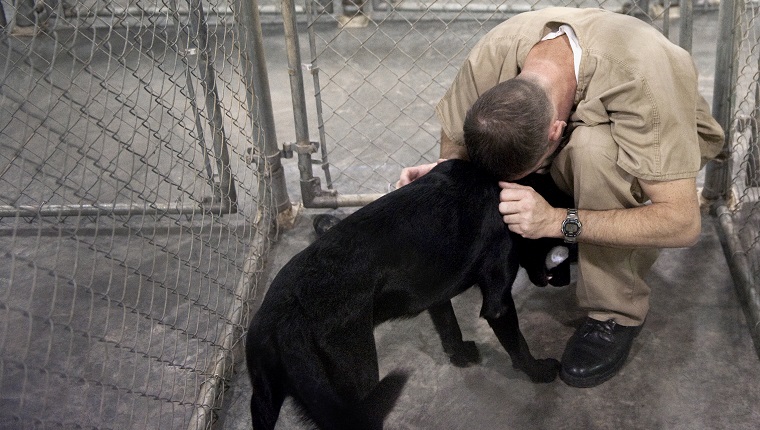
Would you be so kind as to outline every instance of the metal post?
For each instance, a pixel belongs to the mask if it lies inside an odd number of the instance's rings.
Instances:
[[[296,151],[298,155],[298,161],[301,183],[302,197],[305,203],[310,197],[321,194],[319,179],[314,177],[312,166],[311,154],[314,150],[309,138],[303,76],[301,70],[300,45],[298,35],[294,0],[282,0],[282,7],[283,22],[286,40],[288,64],[296,138]]]
[[[309,68],[313,78],[313,82],[315,90],[316,111],[318,127],[321,158],[321,165],[325,178],[327,189],[333,189],[327,152],[325,131],[322,111],[321,88],[319,77],[319,68],[316,63],[317,54],[316,49],[316,40],[314,26],[315,15],[312,6],[313,0],[306,0],[306,13],[308,18],[309,28],[309,41],[310,47],[311,63]]]
[[[214,66],[209,59],[208,34],[208,29],[202,5],[202,0],[188,0],[188,5],[190,9],[190,23],[197,48],[198,62],[198,68],[202,85],[204,89],[208,121],[212,131],[213,145],[217,165],[219,180],[218,188],[216,193],[222,204],[229,208],[229,214],[237,211],[237,200],[236,191],[230,165],[229,146],[223,127],[222,108],[217,91]]]
[[[680,0],[680,11],[679,46],[691,53],[693,44],[693,0]]]
[[[732,156],[731,152],[732,132],[731,122],[733,103],[735,97],[734,90],[738,72],[736,65],[739,40],[739,35],[736,28],[739,10],[736,6],[734,1],[724,1],[720,2],[719,16],[720,26],[716,57],[715,75],[713,103],[713,115],[724,130],[725,136],[724,146],[720,154],[706,165],[705,180],[702,197],[709,202],[715,202],[719,199],[726,199],[730,192],[730,178],[732,170]]]
[[[57,205],[53,204],[12,206],[8,205],[0,205],[0,218],[11,217],[33,218],[42,217],[96,216],[109,214],[121,216],[153,215],[158,216],[171,214],[190,215],[200,213],[224,214],[229,212],[229,207],[219,202],[211,204],[162,204],[145,202],[141,204],[129,203],[106,203]]]
[[[277,212],[282,213],[292,208],[286,184],[283,166],[281,160],[281,152],[278,145],[267,69],[264,51],[258,0],[240,0],[240,11],[235,15],[238,20],[238,31],[245,40],[241,45],[241,49],[244,56],[244,70],[247,90],[247,98],[249,113],[254,129],[260,128],[263,135],[263,143],[258,145],[263,155],[259,161],[259,171],[262,176],[268,177],[269,181],[260,180],[260,185],[269,182]],[[259,190],[261,196],[263,190]]]

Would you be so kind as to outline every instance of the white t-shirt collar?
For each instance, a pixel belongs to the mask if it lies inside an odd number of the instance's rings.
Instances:
[[[565,34],[567,35],[573,53],[574,69],[577,84],[578,81],[579,69],[582,51],[578,39],[573,30],[569,25],[563,24],[557,30],[546,35],[542,40],[551,40]]]

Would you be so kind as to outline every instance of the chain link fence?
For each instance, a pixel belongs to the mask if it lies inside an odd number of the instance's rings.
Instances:
[[[211,0],[121,1],[52,1],[2,0],[0,42],[0,258],[0,428],[205,428],[213,419],[212,407],[220,400],[246,320],[246,303],[256,288],[266,252],[274,202],[269,186],[270,166],[261,150],[268,138],[261,121],[268,108],[253,90],[266,87],[254,61],[256,15],[252,3]]]
[[[720,15],[722,32],[715,75],[721,77],[720,82],[716,81],[716,99],[714,105],[714,116],[723,124],[727,137],[726,147],[718,159],[707,166],[706,184],[703,196],[714,202],[714,212],[718,218],[724,251],[746,313],[756,349],[760,356],[760,191],[760,70],[760,10],[757,2],[738,1],[721,3]]]
[[[631,1],[617,0],[459,1],[306,0],[302,2],[198,0],[0,0],[0,250],[0,428],[77,427],[134,428],[193,428],[210,426],[224,393],[247,318],[247,301],[255,296],[267,251],[271,216],[290,207],[287,193],[280,183],[280,156],[299,158],[290,179],[298,179],[306,207],[358,206],[389,190],[403,167],[437,159],[440,130],[433,110],[470,48],[492,27],[517,12],[553,5],[604,8],[641,17],[691,50],[693,14],[716,10],[718,1]],[[727,254],[757,336],[757,278],[760,274],[758,199],[758,9],[755,1],[721,2],[723,34],[715,67],[715,112],[730,134],[724,157],[706,170],[705,198],[712,201],[726,240]],[[259,10],[284,24],[293,107],[295,140],[277,148],[262,52],[258,50]]]

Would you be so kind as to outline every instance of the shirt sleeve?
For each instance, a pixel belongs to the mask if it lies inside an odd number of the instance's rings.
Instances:
[[[648,180],[671,180],[695,177],[703,163],[703,137],[698,131],[698,120],[703,124],[702,131],[713,142],[716,125],[709,115],[700,117],[697,107],[703,107],[705,102],[698,93],[696,70],[689,56],[673,51],[661,51],[664,55],[649,55],[646,66],[640,67],[634,62],[617,61],[603,53],[591,53],[588,61],[595,62],[593,75],[588,84],[586,96],[579,102],[571,120],[591,126],[602,123],[609,123],[612,136],[618,147],[618,166],[635,177]]]

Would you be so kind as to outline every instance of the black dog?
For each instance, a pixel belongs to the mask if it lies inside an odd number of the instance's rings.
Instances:
[[[477,170],[471,163],[459,160],[443,162],[421,178],[356,211],[290,260],[275,278],[249,328],[246,344],[247,364],[252,383],[251,411],[254,430],[274,429],[284,398],[290,394],[320,428],[380,429],[384,418],[393,406],[407,378],[403,373],[392,373],[380,381],[373,331],[376,325],[389,319],[409,317],[428,309],[447,353],[459,364],[477,360],[477,350],[472,342],[464,342],[449,300],[477,283],[484,297],[481,312],[512,359],[513,367],[525,371],[534,382],[554,381],[560,366],[555,359],[534,359],[520,331],[511,291],[521,260],[534,283],[558,285],[554,273],[566,272],[569,280],[569,268],[560,266],[548,272],[542,263],[555,241],[527,241],[509,232],[497,209],[499,188],[496,181]]]

